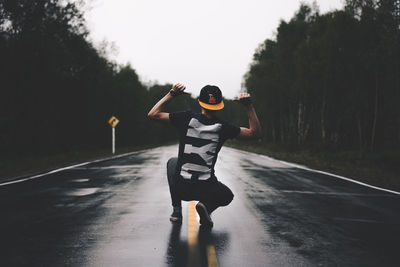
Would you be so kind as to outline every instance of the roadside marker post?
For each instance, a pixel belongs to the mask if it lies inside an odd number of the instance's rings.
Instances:
[[[116,128],[112,127],[112,154],[115,154],[115,129]]]
[[[114,116],[113,116],[108,120],[108,124],[112,127],[112,154],[115,154],[115,128],[119,122],[119,120]]]

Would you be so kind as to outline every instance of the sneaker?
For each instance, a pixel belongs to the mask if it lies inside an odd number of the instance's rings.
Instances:
[[[213,226],[213,222],[207,210],[207,209],[203,203],[199,202],[196,205],[196,210],[200,217],[200,224],[204,226],[208,226],[211,227]]]
[[[180,212],[174,211],[171,215],[170,217],[170,221],[176,223],[182,223],[182,213]]]

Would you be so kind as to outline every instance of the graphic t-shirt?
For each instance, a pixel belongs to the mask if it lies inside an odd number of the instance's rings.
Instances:
[[[176,173],[185,179],[200,180],[216,179],[214,172],[214,168],[218,154],[224,142],[228,139],[234,138],[240,133],[240,128],[217,118],[210,119],[203,115],[189,111],[182,111],[169,114],[170,123],[178,129],[180,142],[177,168]]]

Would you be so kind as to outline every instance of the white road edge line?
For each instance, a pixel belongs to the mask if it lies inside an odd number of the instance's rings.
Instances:
[[[52,174],[60,172],[64,170],[70,169],[90,164],[91,163],[95,163],[103,161],[115,159],[126,156],[146,151],[151,149],[143,149],[145,150],[141,150],[118,155],[99,159],[82,163],[61,168],[53,170],[43,173],[28,177],[11,181],[0,183],[0,187],[13,184],[24,182],[35,179]]]
[[[355,180],[342,176],[322,171],[313,169],[308,167],[288,162],[276,159],[273,158],[268,156],[250,152],[244,151],[229,147],[231,149],[238,150],[238,151],[250,154],[257,155],[257,156],[266,158],[269,160],[273,160],[289,166],[314,172],[331,176],[344,180],[364,186],[374,189],[398,195],[400,195],[400,192],[379,187],[368,184]]]

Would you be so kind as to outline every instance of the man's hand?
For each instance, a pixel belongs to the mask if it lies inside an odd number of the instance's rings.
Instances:
[[[175,84],[172,88],[170,92],[172,96],[177,96],[183,94],[189,94],[189,95],[191,94],[183,91],[187,88],[182,84],[176,83],[178,84]]]
[[[236,101],[243,104],[244,105],[250,105],[252,103],[251,100],[251,95],[248,93],[241,93],[239,96],[239,97],[234,98],[233,101]]]
[[[251,97],[249,93],[241,93],[238,97],[233,99],[233,100],[243,104],[245,106],[247,113],[249,121],[249,128],[244,127],[240,127],[240,132],[238,136],[239,139],[249,139],[260,138],[262,134],[261,126],[260,124],[250,97]]]
[[[174,85],[170,91],[160,100],[156,103],[154,107],[149,111],[148,116],[151,119],[162,122],[169,122],[169,113],[165,112],[164,111],[166,105],[172,98],[181,94],[191,94],[183,91],[187,88],[183,85],[179,83]]]

